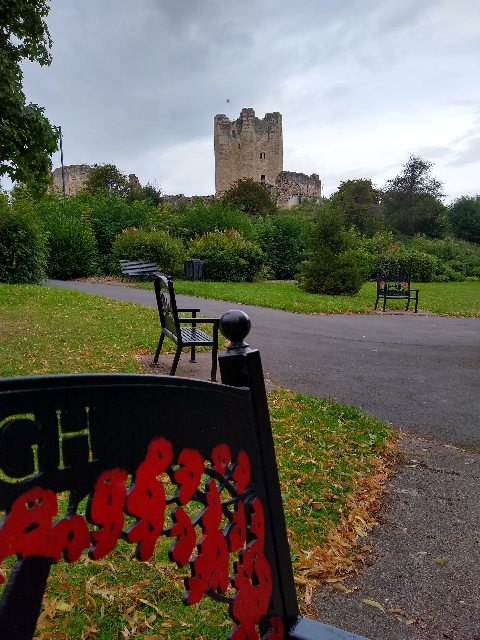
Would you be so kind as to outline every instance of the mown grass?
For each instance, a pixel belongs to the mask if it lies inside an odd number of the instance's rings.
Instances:
[[[392,448],[392,433],[388,426],[349,407],[278,388],[268,395],[288,531],[297,584],[304,585],[308,580],[334,576],[348,569],[357,558],[361,547],[349,543],[356,535],[363,535],[372,523],[371,508],[376,505],[386,473],[383,455]],[[225,606],[205,598],[196,607],[184,607],[181,602],[185,572],[168,562],[167,549],[170,541],[161,539],[150,562],[139,563],[135,560],[133,546],[121,541],[110,555],[93,563],[85,554],[79,562],[72,564],[61,562],[52,568],[36,637],[47,639],[95,638],[99,640],[130,638],[225,638],[232,625]],[[0,285],[0,375],[5,376],[83,372],[140,372],[138,353],[153,353],[158,337],[156,311],[136,305],[117,302],[73,291],[52,289],[45,287]],[[13,562],[10,557],[0,568],[6,577]],[[60,509],[63,514],[67,504],[67,496],[60,496]]]
[[[367,282],[356,296],[333,296],[310,294],[303,291],[294,283],[288,282],[233,283],[190,281],[175,280],[175,292],[187,295],[216,299],[295,312],[312,314],[335,313],[373,313],[376,296],[376,282]],[[412,283],[411,287],[419,289],[419,310],[428,311],[448,316],[471,317],[480,317],[480,281],[473,282],[447,283]],[[397,301],[388,300],[387,309],[405,309],[405,301]],[[154,288],[150,282],[132,285],[141,288]]]
[[[155,353],[160,333],[158,312],[154,309],[129,303],[101,298],[76,291],[31,285],[0,285],[0,376],[61,374],[78,372],[141,373],[140,355]],[[175,345],[169,340],[165,340],[161,353],[175,351]],[[205,332],[211,331],[211,326],[204,325]]]

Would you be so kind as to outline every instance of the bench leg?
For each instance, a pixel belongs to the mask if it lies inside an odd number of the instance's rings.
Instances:
[[[173,362],[170,374],[172,376],[174,376],[180,357],[182,349],[181,346],[178,346]]]
[[[191,354],[190,361],[191,363],[195,363],[196,362],[195,357],[195,345],[191,345]],[[196,322],[193,321],[196,317],[196,311],[193,311],[192,314],[192,323],[192,327],[196,327]]]
[[[414,313],[417,313],[418,301],[418,292],[416,292],[415,304]]]
[[[164,335],[162,331],[160,338],[156,352],[153,362],[155,364],[157,364],[159,355],[162,347],[163,341],[165,337],[165,333]]]
[[[384,295],[383,306],[383,312],[385,312],[386,308],[386,298]]]

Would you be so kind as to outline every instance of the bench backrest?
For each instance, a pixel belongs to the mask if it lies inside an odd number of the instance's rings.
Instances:
[[[154,284],[155,292],[161,327],[169,334],[175,336],[180,335],[180,326],[178,320],[178,315],[173,282],[171,278],[163,274],[159,274],[155,279]]]
[[[383,275],[377,277],[377,295],[384,295],[385,291],[388,296],[396,296],[400,297],[409,295],[410,289],[410,278],[398,275]]]
[[[91,559],[101,559],[114,549],[119,536],[136,545],[136,560],[149,561],[159,536],[171,537],[170,560],[180,566],[190,565],[191,574],[186,580],[185,605],[193,605],[208,596],[225,603],[236,626],[228,636],[231,640],[284,640],[345,640],[359,637],[299,616],[260,356],[243,342],[248,330],[248,317],[235,310],[222,317],[222,332],[231,342],[228,352],[219,358],[223,385],[169,376],[102,374],[12,378],[0,380],[0,510],[6,511],[0,527],[0,559],[17,554],[19,559],[11,572],[0,602],[0,637],[4,640],[32,640],[50,568],[63,555],[67,562],[75,562],[86,548]],[[57,494],[68,492],[67,515],[57,520]],[[125,514],[135,519],[125,530]],[[88,496],[86,514],[79,509]],[[228,524],[221,530],[222,515]],[[229,562],[235,558],[232,576]],[[226,589],[231,583],[234,593]]]
[[[158,268],[155,262],[136,261],[124,260],[119,260],[120,265],[122,274],[129,276],[150,276],[158,273]]]
[[[169,557],[180,566],[187,565],[199,544],[187,585],[185,604],[195,604],[204,596],[222,594],[238,627],[238,637],[250,638],[258,625],[262,634],[270,630],[269,640],[284,638],[282,629],[298,619],[298,611],[259,352],[237,344],[220,361],[223,381],[232,386],[161,376],[108,374],[11,378],[0,381],[0,467],[4,479],[0,479],[0,509],[7,511],[0,530],[0,558],[19,554],[0,603],[1,640],[30,640],[34,631],[50,566],[63,555],[68,562],[76,562],[85,548],[92,559],[100,559],[113,550],[120,535],[136,545],[137,560],[149,560],[159,535],[173,536]],[[57,493],[69,492],[68,515],[57,521]],[[160,476],[166,472],[177,489],[167,495]],[[229,576],[230,555],[237,556],[236,577]],[[124,531],[124,512],[137,519]],[[224,595],[232,579],[236,596]],[[85,516],[77,507],[88,496]],[[195,509],[196,520],[187,514],[186,504]],[[223,531],[218,527],[223,515],[229,522]],[[37,462],[31,449],[38,446]]]

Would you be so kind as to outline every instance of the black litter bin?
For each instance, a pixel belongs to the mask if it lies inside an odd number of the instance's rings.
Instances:
[[[186,261],[184,265],[185,277],[186,280],[190,279],[195,280],[204,280],[203,269],[203,263],[201,259],[191,258]]]

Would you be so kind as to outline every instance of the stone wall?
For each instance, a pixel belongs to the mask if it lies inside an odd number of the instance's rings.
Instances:
[[[91,167],[88,165],[82,164],[84,165],[69,165],[64,167],[65,179],[65,192],[67,196],[74,195],[83,189],[91,171]],[[52,193],[63,194],[62,168],[60,167],[54,170],[52,174],[53,180],[53,185],[48,189],[48,193]]]
[[[302,198],[314,198],[318,200],[321,198],[321,182],[317,174],[313,174],[309,176],[305,174],[287,171],[282,171],[277,176],[275,180],[275,187],[278,205],[283,208],[287,208],[301,202]]]
[[[251,108],[244,108],[237,120],[231,122],[225,114],[216,115],[214,119],[215,186],[217,196],[222,196],[236,180],[243,178],[251,178],[258,182],[263,182],[274,185],[276,176],[283,170],[283,149],[282,116],[279,112],[267,113],[263,119],[255,118],[255,111]]]

